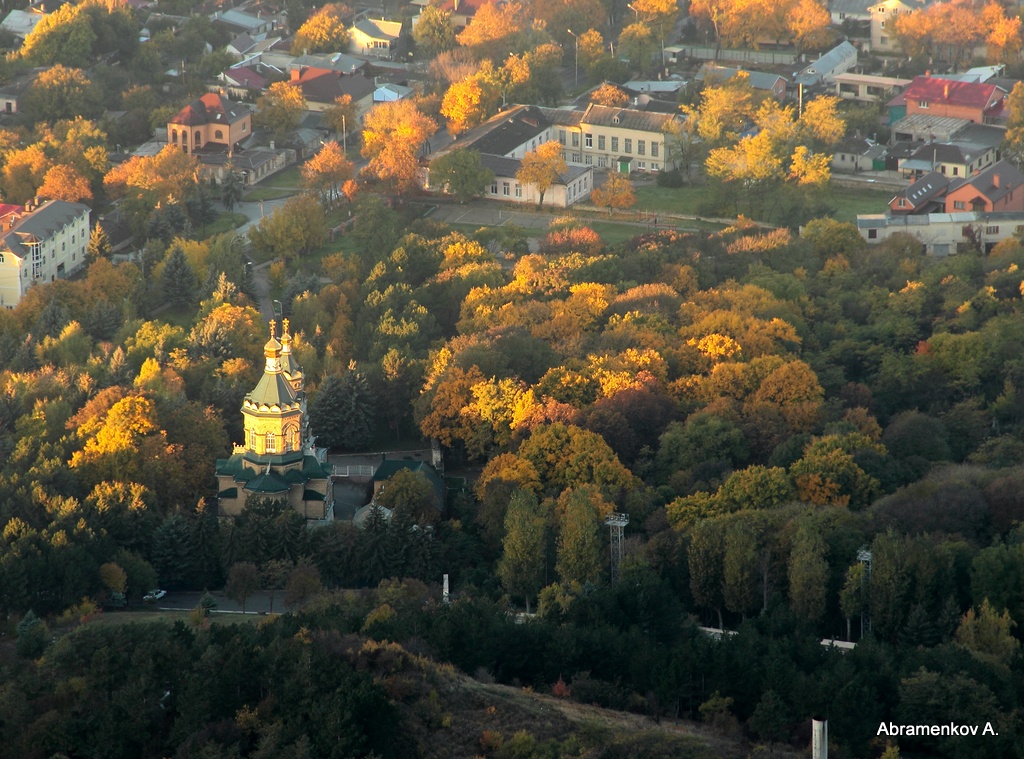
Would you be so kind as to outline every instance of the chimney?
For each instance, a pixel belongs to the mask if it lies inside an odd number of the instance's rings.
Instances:
[[[949,85],[948,83],[944,85],[944,96],[943,94],[944,99],[948,99],[949,97]]]
[[[998,188],[1000,187],[1000,177],[998,173],[997,173],[993,175],[993,187]]]
[[[301,71],[299,67],[293,67],[291,70],[290,80],[294,82],[300,80],[301,76]]]

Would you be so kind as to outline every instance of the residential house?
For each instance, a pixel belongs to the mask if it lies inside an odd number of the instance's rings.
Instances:
[[[18,114],[24,99],[25,95],[40,73],[44,68],[38,68],[20,76],[9,82],[0,86],[0,114]]]
[[[235,9],[214,12],[210,18],[214,25],[225,29],[235,37],[244,33],[256,41],[266,38],[268,34],[276,29],[278,25],[278,19],[273,16],[252,15],[243,11]]]
[[[913,142],[917,141],[926,142],[950,142],[967,127],[971,125],[970,121],[966,119],[943,116],[932,116],[919,113],[899,119],[891,125],[892,142]]]
[[[245,104],[233,102],[219,93],[208,93],[185,107],[167,123],[167,143],[180,147],[185,153],[194,153],[203,149],[224,151],[230,154],[238,143],[250,136],[252,129],[252,109]]]
[[[1000,160],[985,170],[973,175],[951,182],[945,194],[945,212],[950,213],[958,211],[991,212],[1024,212],[1024,175],[1012,164],[1004,160]]]
[[[838,97],[859,102],[874,103],[888,101],[896,94],[901,93],[913,80],[896,77],[891,77],[844,72],[834,76],[835,93]]]
[[[50,199],[40,204],[35,202],[20,206],[0,205],[0,303],[0,307],[14,308],[30,286],[66,278],[85,266],[88,241],[90,209],[86,205]]]
[[[291,352],[291,338],[286,320],[279,342],[275,333],[275,324],[271,321],[270,340],[264,345],[265,365],[263,375],[254,389],[244,397],[242,407],[244,443],[233,447],[232,457],[216,461],[219,509],[222,516],[237,516],[243,512],[250,497],[260,497],[283,501],[310,521],[330,521],[333,517],[330,471],[326,464],[326,450],[314,447],[307,414],[303,372]]]
[[[218,75],[218,79],[224,86],[229,96],[236,99],[257,97],[269,85],[269,80],[251,68],[243,66],[238,66],[226,70]]]
[[[322,112],[335,105],[337,98],[349,94],[356,109],[357,118],[360,122],[373,105],[373,94],[376,88],[372,80],[362,75],[345,75],[333,70],[302,66],[291,68],[291,83],[301,89],[308,110]]]
[[[1,28],[11,33],[22,42],[35,28],[42,19],[49,14],[28,11],[26,10],[15,9],[10,11],[0,24]]]
[[[870,23],[872,15],[870,9],[876,0],[830,0],[828,7],[833,23],[838,26],[846,22],[861,22]]]
[[[834,149],[831,164],[833,171],[843,173],[856,173],[864,171],[877,171],[884,170],[884,158],[887,146],[877,144],[871,140],[855,137],[844,141]]]
[[[484,198],[527,204],[537,204],[541,195],[534,184],[521,184],[516,176],[521,167],[521,159],[481,153],[481,163],[493,173],[494,177],[490,186],[486,188]],[[569,165],[552,186],[545,191],[543,205],[547,207],[566,208],[588,199],[593,188],[593,168],[589,166],[579,166]]]
[[[814,61],[798,73],[795,78],[796,84],[807,87],[816,85],[822,82],[826,84],[833,84],[836,75],[844,73],[856,66],[858,54],[857,49],[848,41],[844,41]]]
[[[392,83],[384,83],[377,87],[373,94],[373,100],[374,104],[380,103],[393,102],[409,97],[414,94],[414,90],[410,87],[404,85]]]
[[[755,71],[729,67],[719,65],[713,62],[707,62],[702,65],[695,78],[698,81],[702,81],[706,85],[719,86],[741,72],[745,73],[752,88],[757,92],[763,95],[769,95],[781,102],[786,98],[788,84],[786,78],[780,75],[768,72]]]
[[[349,50],[354,54],[384,58],[391,58],[401,36],[402,28],[402,22],[385,20],[361,19],[350,30]]]
[[[916,214],[929,213],[943,210],[945,206],[944,196],[949,186],[949,179],[938,172],[930,172],[919,179],[892,198],[889,203],[889,209],[894,214]]]
[[[368,65],[366,61],[343,53],[338,53],[320,55],[316,54],[306,54],[283,61],[279,64],[277,60],[271,61],[269,56],[264,55],[264,60],[276,66],[283,66],[284,70],[291,71],[296,69],[311,68],[329,70],[340,74],[353,75],[364,69]],[[277,54],[276,58],[281,54]]]
[[[967,250],[976,250],[979,246],[983,252],[989,252],[1002,240],[1018,237],[1024,233],[1024,213],[1014,212],[985,213],[981,212],[960,211],[952,213],[934,213],[922,215],[901,215],[879,214],[857,215],[856,225],[861,236],[870,244],[880,244],[895,234],[908,234],[918,238],[926,255],[944,256]]]
[[[466,27],[472,20],[479,8],[495,0],[442,0],[438,4],[437,0],[412,0],[411,4],[422,8],[435,3],[439,9],[450,13],[452,22],[456,29],[460,31]],[[413,18],[412,25],[414,29],[420,15]]]
[[[949,143],[932,143],[922,145],[912,154],[899,162],[899,169],[905,178],[915,179],[935,170],[951,179],[969,177],[983,170],[994,163],[997,159],[996,150],[991,147],[978,147],[969,144]]]
[[[917,76],[901,95],[906,104],[906,116],[921,115],[957,118],[980,124],[1005,122],[1005,99],[1008,91],[989,83],[966,82],[941,79],[929,76]]]
[[[257,40],[253,39],[249,34],[243,32],[228,43],[224,51],[238,58],[244,58],[257,45]]]
[[[871,14],[870,27],[871,50],[879,52],[891,52],[896,51],[898,47],[894,32],[894,26],[895,18],[901,13],[908,13],[928,6],[932,0],[883,0],[872,5],[868,10]]]

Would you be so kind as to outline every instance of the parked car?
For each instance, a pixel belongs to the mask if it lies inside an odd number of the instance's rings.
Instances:
[[[165,590],[159,589],[155,589],[147,593],[142,599],[147,602],[154,602],[161,599],[165,597],[167,593]]]

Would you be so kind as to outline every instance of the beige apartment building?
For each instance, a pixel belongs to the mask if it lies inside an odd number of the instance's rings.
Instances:
[[[612,169],[621,172],[640,171],[658,172],[665,167],[667,158],[666,141],[666,126],[681,119],[679,114],[669,114],[591,104],[579,118],[577,124],[561,124],[556,127],[559,141],[566,146],[565,157],[570,164]]]
[[[0,307],[14,308],[30,286],[65,278],[85,265],[89,233],[90,208],[82,204],[51,200],[41,204],[31,203],[24,206],[0,206],[0,303]]]

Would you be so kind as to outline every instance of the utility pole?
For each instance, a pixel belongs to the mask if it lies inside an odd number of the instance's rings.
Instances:
[[[567,29],[568,33],[573,36],[574,40],[574,75],[575,87],[578,88],[578,37],[571,29]]]

